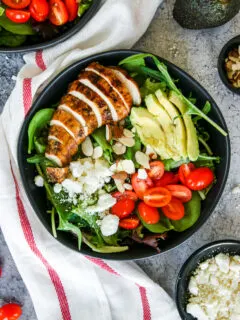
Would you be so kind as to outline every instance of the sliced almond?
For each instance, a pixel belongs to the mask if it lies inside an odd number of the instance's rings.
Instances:
[[[119,192],[123,193],[125,190],[125,189],[121,180],[115,179],[114,180],[114,181]]]
[[[122,137],[117,140],[122,143],[124,145],[128,147],[133,147],[135,145],[135,141],[134,138],[130,137]]]
[[[134,127],[130,130],[134,133],[136,133],[136,128]]]
[[[125,122],[125,120],[123,119],[118,123],[122,126],[124,126]]]
[[[110,125],[106,125],[106,139],[108,142],[111,141],[112,137],[112,133],[111,126]]]
[[[134,136],[133,132],[127,129],[124,129],[123,132],[124,136],[130,138],[134,137]]]
[[[117,144],[114,144],[112,148],[115,154],[120,155],[124,154],[126,151],[126,146],[119,142],[115,143]]]
[[[134,164],[132,160],[122,160],[122,163],[123,171],[125,171],[129,174],[131,174],[135,173],[135,168]]]
[[[131,184],[125,183],[124,182],[123,187],[127,190],[132,190],[133,188]]]
[[[149,169],[150,168],[149,163],[149,156],[144,153],[140,151],[137,151],[135,155],[136,160],[139,164],[145,168]]]
[[[101,146],[98,146],[94,148],[93,153],[93,158],[96,159],[101,158],[103,154],[103,150]]]
[[[113,175],[112,176],[113,179],[121,180],[123,182],[127,179],[128,175],[125,171],[122,171],[118,172]]]
[[[90,137],[86,137],[86,138],[81,145],[82,151],[85,156],[89,157],[93,155],[93,145],[91,141]]]
[[[138,179],[145,180],[147,179],[148,175],[145,169],[138,169]]]

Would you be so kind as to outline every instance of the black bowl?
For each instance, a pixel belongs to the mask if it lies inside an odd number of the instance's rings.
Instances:
[[[22,126],[18,142],[18,162],[22,179],[25,189],[33,208],[40,219],[49,232],[51,232],[50,218],[47,212],[45,190],[36,187],[34,183],[34,176],[36,175],[35,166],[28,164],[26,160],[29,156],[27,152],[28,140],[27,131],[29,123],[36,111],[51,105],[59,101],[64,92],[66,92],[70,82],[76,79],[80,71],[93,61],[98,61],[105,65],[117,65],[119,61],[128,56],[139,53],[139,51],[123,50],[117,50],[98,54],[84,59],[67,68],[54,79],[50,83],[40,95],[34,103]],[[222,160],[216,169],[216,174],[218,178],[217,183],[209,193],[207,198],[203,203],[201,216],[195,225],[191,228],[181,233],[170,233],[168,240],[161,243],[162,252],[166,251],[182,243],[201,227],[210,215],[216,206],[221,196],[228,176],[230,160],[230,144],[229,137],[224,137],[212,127],[205,123],[205,127],[209,131],[211,138],[210,144],[214,153],[219,155]],[[185,94],[189,95],[190,91],[198,100],[198,104],[202,107],[208,99],[212,105],[212,109],[209,116],[227,131],[226,124],[222,115],[215,102],[203,87],[183,71],[169,62],[159,58],[161,60],[166,63],[172,76],[180,81],[177,83]],[[154,249],[136,244],[128,251],[120,253],[110,254],[100,254],[93,252],[84,246],[81,252],[88,255],[110,259],[123,260],[144,258],[156,255],[157,253]],[[77,240],[70,235],[62,232],[58,232],[58,240],[72,249],[77,250]],[[149,63],[150,66],[154,68],[153,64]]]
[[[240,241],[234,240],[220,240],[222,241],[217,241],[206,245],[194,252],[184,264],[181,269],[178,276],[176,284],[176,301],[178,310],[180,315],[183,320],[196,320],[193,316],[189,314],[185,311],[189,294],[188,287],[190,279],[194,271],[195,271],[199,264],[206,260],[215,256],[220,253],[228,253],[232,255],[240,255]]]
[[[27,42],[20,46],[12,48],[0,46],[0,53],[24,53],[32,51],[40,50],[45,49],[58,44],[62,43],[82,29],[86,24],[94,15],[98,9],[99,6],[101,1],[99,0],[93,0],[93,2],[91,6],[75,25],[71,26],[62,32],[61,31],[60,35],[50,40],[49,40],[34,44],[30,44]]]
[[[240,45],[240,35],[235,37],[228,42],[226,44],[221,51],[218,60],[218,70],[220,77],[222,81],[228,89],[237,94],[240,94],[240,88],[235,88],[229,81],[226,73],[225,66],[225,60],[227,57],[229,52]]]

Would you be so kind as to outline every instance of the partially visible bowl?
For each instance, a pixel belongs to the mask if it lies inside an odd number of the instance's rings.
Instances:
[[[180,315],[183,320],[195,320],[195,318],[191,315],[186,312],[186,308],[187,302],[189,295],[188,287],[190,279],[194,271],[195,271],[199,264],[206,260],[215,256],[220,253],[227,253],[231,255],[240,255],[240,241],[234,240],[220,240],[222,241],[217,241],[206,245],[202,247],[192,254],[184,264],[181,269],[178,276],[176,284],[176,302],[178,310]]]
[[[0,46],[0,53],[22,53],[39,50],[45,49],[58,44],[62,43],[82,29],[94,15],[97,11],[99,7],[101,1],[99,0],[93,0],[93,2],[89,9],[88,9],[76,24],[68,28],[62,33],[58,36],[50,40],[49,40],[34,44],[28,44],[27,41],[22,45],[18,47],[12,47],[14,48]]]
[[[218,60],[218,69],[219,75],[222,81],[228,89],[237,94],[240,94],[240,88],[236,88],[232,85],[228,79],[225,68],[225,60],[227,57],[229,52],[240,45],[240,35],[233,38],[225,44],[220,53]]]
[[[35,101],[24,122],[19,136],[18,145],[18,163],[23,184],[31,204],[36,213],[43,224],[51,234],[51,218],[46,213],[47,209],[46,197],[44,189],[39,190],[34,183],[34,178],[37,174],[34,166],[26,161],[29,156],[27,151],[28,141],[28,127],[31,120],[36,112],[46,106],[50,106],[58,102],[62,96],[67,90],[69,83],[77,79],[79,73],[89,64],[94,61],[107,65],[113,66],[118,64],[122,59],[138,53],[142,53],[141,51],[125,50],[117,50],[97,54],[81,60],[70,66],[54,78],[46,87]],[[230,162],[230,143],[229,136],[226,137],[222,135],[206,122],[204,122],[204,126],[210,135],[209,145],[210,143],[213,153],[221,157],[221,163],[216,166],[216,170],[217,182],[208,194],[207,198],[202,204],[202,212],[197,222],[189,229],[183,232],[170,232],[168,239],[161,243],[161,252],[167,251],[181,244],[200,228],[209,217],[218,203],[223,191],[228,177]],[[161,58],[158,58],[166,64],[170,73],[174,78],[179,80],[178,85],[185,95],[189,95],[190,91],[197,100],[199,106],[203,106],[208,100],[212,106],[209,116],[226,131],[228,131],[225,121],[220,110],[214,100],[200,84],[185,72],[173,64]],[[128,260],[145,258],[159,254],[152,248],[139,244],[135,244],[127,251],[119,253],[104,254],[91,251],[88,247],[82,246],[81,253],[105,259],[124,260]],[[64,244],[68,247],[78,251],[77,242],[76,238],[64,232],[58,232],[58,241]],[[156,68],[152,61],[147,61],[149,67]]]

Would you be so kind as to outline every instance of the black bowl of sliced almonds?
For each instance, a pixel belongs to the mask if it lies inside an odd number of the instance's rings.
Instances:
[[[223,82],[228,89],[237,94],[240,94],[240,36],[237,36],[230,40],[223,48],[219,56],[218,63],[218,69],[220,77]]]

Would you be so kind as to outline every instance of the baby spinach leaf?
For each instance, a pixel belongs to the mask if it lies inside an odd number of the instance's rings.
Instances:
[[[20,35],[14,34],[5,30],[1,30],[0,35],[0,46],[12,47],[16,47],[22,45],[26,40],[26,36],[24,35]]]
[[[140,219],[144,227],[150,231],[154,233],[158,233],[160,234],[170,230],[174,229],[173,225],[172,225],[170,220],[162,214],[161,213],[161,218],[159,222],[155,224],[148,224],[142,220],[143,219],[139,216]]]
[[[34,137],[34,145],[37,152],[37,153],[41,154],[45,153],[46,148],[46,144],[43,142],[43,138],[36,139],[38,138]]]
[[[193,192],[191,200],[185,204],[185,216],[180,220],[170,221],[173,226],[175,231],[180,232],[182,232],[191,227],[195,224],[199,217],[201,212],[201,199],[198,193],[197,192]]]
[[[92,243],[91,238],[88,234],[83,232],[83,237],[82,235],[83,241],[83,242],[93,250],[93,251],[101,253],[114,253],[126,251],[129,249],[128,246],[111,246],[105,245],[99,246],[99,247]]]
[[[0,26],[6,30],[14,34],[21,35],[34,35],[35,33],[35,32],[32,28],[31,24],[29,23],[23,23],[19,24],[15,23],[7,18],[5,14],[4,14],[0,16]]]
[[[78,16],[81,17],[89,8],[92,4],[92,0],[83,0],[82,2],[81,0],[78,8]]]
[[[43,109],[37,112],[32,119],[29,125],[28,130],[28,153],[30,154],[33,149],[34,145],[34,138],[42,128],[44,128],[51,119],[55,110],[51,108],[47,108],[49,109]]]

